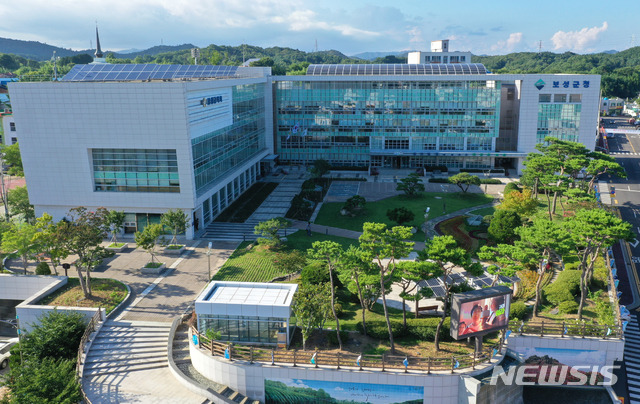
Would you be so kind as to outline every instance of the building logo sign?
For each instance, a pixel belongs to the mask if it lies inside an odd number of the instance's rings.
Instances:
[[[540,79],[534,84],[537,89],[540,90],[545,87],[545,82],[541,79]]]
[[[206,97],[201,100],[200,103],[203,107],[216,104],[222,102],[224,98],[220,95],[218,96]]]
[[[581,83],[578,79],[573,81],[553,81],[552,86],[554,88],[580,88],[582,84],[582,88],[589,88],[590,86],[590,81],[584,79]]]

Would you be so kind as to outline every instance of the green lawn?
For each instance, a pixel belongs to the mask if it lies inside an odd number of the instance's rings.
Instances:
[[[489,215],[493,215],[495,212],[495,207],[488,207],[486,208],[478,209],[471,212],[471,214],[485,216]]]
[[[443,206],[447,213],[492,202],[493,198],[484,194],[446,193],[422,193],[418,198],[408,198],[403,195],[397,196],[374,202],[367,202],[365,212],[355,217],[343,216],[339,213],[344,203],[324,203],[314,223],[358,231],[362,231],[363,223],[369,222],[385,223],[394,227],[396,223],[390,221],[386,215],[387,210],[402,206],[411,210],[415,216],[414,220],[406,225],[420,227],[424,222],[424,210],[430,206],[429,220],[443,215]],[[416,240],[424,240],[424,233],[420,231],[412,238]]]
[[[251,282],[267,282],[277,277],[287,274],[272,263],[276,252],[266,249],[256,244],[252,249],[248,250],[247,249],[251,242],[242,242],[227,261],[213,277],[214,280]],[[287,237],[287,244],[282,251],[299,250],[306,253],[307,249],[311,248],[313,242],[329,240],[334,241],[340,244],[345,248],[352,244],[356,244],[358,240],[326,235],[314,232],[310,238],[305,231],[297,231]]]

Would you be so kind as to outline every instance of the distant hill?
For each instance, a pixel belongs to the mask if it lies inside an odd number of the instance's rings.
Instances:
[[[195,48],[196,46],[192,44],[183,44],[179,45],[172,46],[168,45],[163,45],[155,46],[145,50],[140,50],[129,52],[116,52],[104,51],[104,54],[113,53],[115,57],[120,58],[130,58],[132,59],[138,56],[154,56],[163,53],[181,51],[183,50]]]
[[[406,51],[402,51],[382,52],[365,52],[357,54],[350,56],[353,58],[357,58],[372,61],[377,58],[382,58],[389,55],[404,58],[406,58],[409,52],[413,52],[411,49]]]

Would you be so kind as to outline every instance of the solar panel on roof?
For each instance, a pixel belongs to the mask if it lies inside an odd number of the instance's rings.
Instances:
[[[488,70],[481,64],[427,64],[419,65],[397,64],[370,64],[350,65],[310,65],[307,70],[307,75],[412,75],[442,75],[479,74],[486,74]]]
[[[151,79],[175,79],[188,78],[227,77],[236,75],[238,66],[210,66],[176,65],[140,64],[89,64],[87,65],[75,65],[62,79],[62,81],[135,81]]]

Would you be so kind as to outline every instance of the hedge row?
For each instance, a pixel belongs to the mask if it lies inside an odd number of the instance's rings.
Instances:
[[[418,318],[420,319],[410,318],[407,319],[407,328],[404,328],[402,321],[391,321],[391,327],[394,338],[399,338],[409,336],[413,337],[419,340],[428,341],[434,341],[436,333],[437,326],[440,321],[441,317],[431,317],[429,318]],[[366,321],[367,335],[379,339],[388,339],[389,337],[387,325],[385,321]],[[451,340],[450,333],[450,318],[447,316],[440,330],[440,341]],[[362,333],[363,331],[362,322],[357,322],[357,329]]]

